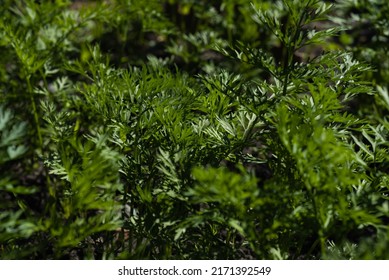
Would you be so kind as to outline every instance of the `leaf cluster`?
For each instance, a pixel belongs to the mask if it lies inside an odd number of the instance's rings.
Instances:
[[[373,1],[359,7],[360,0],[334,4],[312,0],[248,1],[236,0],[212,1],[136,1],[4,1],[4,8],[0,12],[0,47],[4,54],[0,60],[0,256],[6,259],[241,259],[387,259],[389,203],[388,156],[389,104],[384,61],[378,59],[381,49],[373,43],[384,40],[383,14],[373,15],[373,6],[386,7],[382,1]],[[339,19],[345,12],[358,19],[351,5],[357,5],[359,15],[367,15],[381,35],[373,36],[370,48],[345,42],[356,22]],[[366,64],[364,50],[372,54]]]

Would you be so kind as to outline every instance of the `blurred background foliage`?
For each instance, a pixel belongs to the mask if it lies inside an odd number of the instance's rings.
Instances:
[[[312,1],[185,0],[143,1],[136,0],[68,1],[3,0],[0,14],[0,259],[384,259],[388,258],[389,222],[388,93],[388,0]]]

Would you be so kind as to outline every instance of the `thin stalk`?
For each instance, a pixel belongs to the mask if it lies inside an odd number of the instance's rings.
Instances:
[[[42,135],[40,125],[39,116],[36,104],[34,97],[34,94],[33,89],[31,85],[30,77],[28,74],[26,78],[28,93],[29,93],[30,101],[32,107],[35,125],[36,130],[38,138],[39,144],[39,148],[42,149],[43,145]]]
[[[283,95],[284,97],[287,93],[287,87],[289,80],[289,75],[290,53],[291,53],[290,48],[291,47],[287,46],[286,54],[284,59],[283,72],[284,77],[283,86]]]
[[[311,5],[311,1],[308,1],[302,12],[302,13],[299,18],[299,20],[295,27],[294,32],[289,33],[293,36],[289,36],[292,40],[288,42],[286,42],[286,53],[284,58],[283,71],[284,78],[283,87],[283,95],[285,96],[287,92],[287,85],[289,81],[289,78],[290,74],[294,69],[293,56],[295,52],[300,46],[297,45],[297,41],[300,34],[301,29],[303,26],[307,16],[308,7]],[[290,8],[288,4],[289,10]]]
[[[320,248],[321,256],[323,256],[324,255],[326,251],[325,244],[325,237],[323,231],[323,224],[324,224],[321,217],[320,208],[319,210],[316,202],[316,198],[315,195],[311,189],[310,192],[310,193],[313,206],[314,210],[315,217],[317,222],[318,222],[319,226],[318,232],[319,238],[318,242],[320,243]]]

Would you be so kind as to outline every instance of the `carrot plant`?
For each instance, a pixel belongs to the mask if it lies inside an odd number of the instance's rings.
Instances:
[[[387,258],[388,234],[388,122],[385,116],[389,106],[384,63],[377,65],[375,54],[369,59],[346,41],[354,25],[339,19],[348,6],[312,0],[252,1],[151,1],[147,6],[141,1],[27,1],[6,1],[0,13],[0,48],[4,54],[0,59],[0,208],[0,256],[4,259],[375,259]]]

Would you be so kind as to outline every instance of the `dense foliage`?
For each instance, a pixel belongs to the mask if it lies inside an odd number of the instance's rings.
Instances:
[[[361,1],[357,0],[327,1],[306,0],[250,1],[246,0],[200,1],[185,0],[143,1],[120,0],[98,1],[65,1],[3,0],[0,12],[0,225],[0,259],[385,259],[389,257],[389,121],[387,115],[389,108],[388,82],[389,2],[384,0]]]

